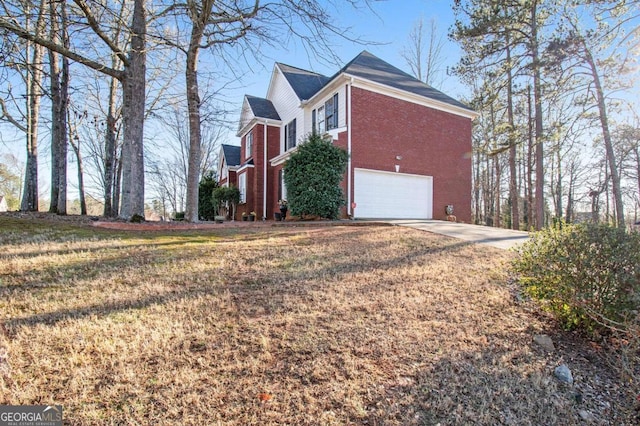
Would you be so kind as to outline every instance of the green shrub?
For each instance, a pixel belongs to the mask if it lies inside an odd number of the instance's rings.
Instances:
[[[130,222],[135,223],[141,223],[145,221],[145,220],[144,216],[137,214],[135,214],[131,217]]]
[[[218,188],[218,184],[215,178],[214,172],[211,170],[204,174],[204,175],[199,183],[199,201],[198,206],[199,214],[199,218],[203,220],[213,220],[218,213],[218,210],[212,198],[213,193],[216,188]]]
[[[297,150],[284,165],[284,177],[286,185],[289,209],[293,216],[318,216],[323,218],[334,219],[338,218],[340,207],[345,204],[344,196],[340,184],[344,177],[348,159],[348,155],[346,151],[321,138],[313,133],[304,143],[300,144]]]
[[[240,197],[240,193],[238,188],[234,186],[228,187],[219,187],[214,190],[211,199],[216,211],[216,215],[220,215],[224,216],[223,212],[223,208],[228,207],[230,216],[234,217],[235,213],[235,206],[239,203]]]
[[[518,257],[511,263],[527,292],[561,320],[566,328],[583,328],[591,332],[605,328],[618,328],[639,314],[640,302],[640,233],[626,233],[622,230],[604,225],[587,224],[571,225],[560,223],[532,235],[532,239],[521,246]]]
[[[175,212],[174,216],[174,220],[179,221],[183,221],[185,218],[185,212]]]

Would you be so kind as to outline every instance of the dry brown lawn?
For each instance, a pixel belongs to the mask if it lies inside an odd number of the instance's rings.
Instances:
[[[511,253],[400,227],[358,226],[254,227],[201,230],[128,232],[93,228],[88,225],[0,216],[0,404],[62,404],[66,422],[79,425],[102,424],[367,425],[522,425],[631,424],[630,409],[619,398],[618,383],[588,343],[553,330],[553,324],[528,302],[520,302],[504,268]],[[563,361],[570,364],[577,382],[572,388],[553,379],[553,368]],[[552,333],[559,349],[548,355],[531,343],[537,333]],[[594,417],[583,423],[580,410]]]

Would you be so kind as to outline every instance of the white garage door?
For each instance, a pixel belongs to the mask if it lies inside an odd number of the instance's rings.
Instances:
[[[356,205],[354,213],[354,218],[432,219],[432,205],[433,177],[427,176],[378,171],[356,168],[354,172],[354,201]]]

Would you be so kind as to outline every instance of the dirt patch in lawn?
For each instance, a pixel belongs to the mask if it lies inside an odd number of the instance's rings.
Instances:
[[[625,398],[625,387],[603,362],[601,349],[574,335],[557,331],[553,322],[520,296],[504,270],[511,253],[399,227],[256,226],[175,230],[151,233],[101,229],[87,223],[66,225],[40,220],[0,216],[0,323],[0,404],[62,404],[69,424],[314,424],[456,425],[461,424],[512,425],[634,424],[634,402]],[[566,362],[574,374],[575,384],[563,385],[552,376],[555,366]],[[549,353],[531,342],[537,334],[549,334],[556,347]]]

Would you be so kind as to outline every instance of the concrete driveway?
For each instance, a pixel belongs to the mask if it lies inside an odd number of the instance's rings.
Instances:
[[[478,225],[464,224],[438,220],[422,220],[418,219],[414,220],[409,219],[403,220],[398,219],[396,220],[389,220],[386,222],[400,226],[404,226],[457,238],[462,240],[480,244],[484,244],[503,249],[508,249],[516,246],[528,240],[529,236],[528,232],[511,230]]]

